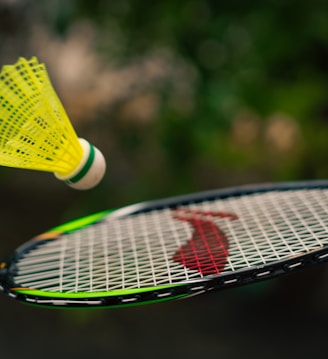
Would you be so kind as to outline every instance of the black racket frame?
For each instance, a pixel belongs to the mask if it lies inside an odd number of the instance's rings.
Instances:
[[[32,304],[42,305],[48,307],[118,307],[157,302],[185,297],[216,290],[231,288],[270,279],[279,276],[301,269],[328,261],[328,246],[287,260],[276,261],[267,265],[257,266],[230,273],[208,276],[198,280],[177,284],[169,288],[155,289],[151,291],[123,295],[86,298],[72,298],[40,297],[32,295],[19,293],[11,289],[18,286],[13,279],[16,269],[16,261],[35,245],[42,245],[42,241],[36,242],[32,240],[20,246],[7,261],[5,267],[0,269],[0,289],[11,297]],[[197,203],[206,200],[222,199],[267,192],[309,189],[323,189],[328,188],[328,180],[273,183],[237,187],[215,190],[151,201],[125,207],[116,211],[109,215],[114,218],[118,217],[131,216],[144,212],[166,208],[173,208],[192,203]]]

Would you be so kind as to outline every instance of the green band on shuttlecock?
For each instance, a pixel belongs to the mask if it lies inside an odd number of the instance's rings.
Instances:
[[[91,167],[94,161],[95,157],[95,148],[90,143],[90,150],[88,158],[85,164],[82,168],[75,176],[70,179],[66,181],[63,181],[67,184],[73,184],[78,182],[79,181],[87,174]]]

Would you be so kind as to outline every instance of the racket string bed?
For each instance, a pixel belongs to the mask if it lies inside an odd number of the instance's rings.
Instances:
[[[159,301],[197,294],[217,288],[226,288],[272,277],[306,266],[328,260],[328,184],[323,188],[276,190],[221,197],[210,196],[154,206],[148,204],[116,211],[111,215],[102,217],[102,221],[60,233],[48,240],[35,240],[23,250],[15,260],[10,282],[15,284],[17,291],[4,288],[9,296],[44,305],[99,306],[131,305],[136,303]]]

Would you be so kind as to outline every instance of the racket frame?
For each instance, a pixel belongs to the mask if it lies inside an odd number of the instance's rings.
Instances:
[[[328,180],[314,181],[290,182],[244,186],[209,191],[135,204],[113,211],[104,211],[75,220],[59,226],[32,239],[19,247],[7,261],[0,264],[0,289],[11,297],[29,303],[49,307],[118,307],[159,302],[190,296],[219,289],[231,288],[261,281],[283,275],[299,269],[328,261],[328,246],[321,249],[287,259],[273,262],[267,265],[256,266],[232,272],[208,276],[195,280],[155,287],[138,288],[129,290],[115,290],[108,292],[59,293],[17,287],[13,280],[15,269],[15,263],[20,256],[42,242],[54,239],[61,235],[72,232],[99,222],[105,218],[112,219],[125,217],[160,209],[181,206],[206,200],[223,199],[275,191],[279,192],[283,191],[307,189],[323,189],[328,188]]]

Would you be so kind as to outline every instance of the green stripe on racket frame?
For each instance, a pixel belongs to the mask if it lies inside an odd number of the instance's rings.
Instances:
[[[204,192],[137,204],[114,211],[103,211],[56,227],[34,238],[18,248],[7,261],[0,263],[0,289],[10,297],[40,306],[68,308],[75,307],[120,307],[158,302],[190,296],[215,290],[239,286],[271,278],[328,260],[328,181],[311,181],[307,182],[284,183],[247,186]]]

